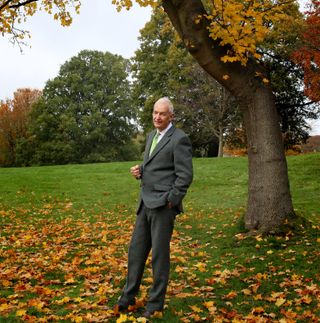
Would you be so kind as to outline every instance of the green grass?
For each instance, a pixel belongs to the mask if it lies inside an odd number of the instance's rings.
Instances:
[[[0,191],[0,203],[7,205],[21,206],[34,205],[39,205],[44,202],[53,198],[59,200],[70,200],[79,209],[83,208],[100,207],[103,205],[113,207],[117,204],[124,202],[130,206],[137,194],[137,182],[133,181],[129,175],[129,163],[111,163],[109,164],[71,165],[63,166],[0,169],[1,184]]]
[[[0,322],[43,321],[49,320],[62,322],[117,321],[110,309],[115,303],[123,285],[126,271],[126,252],[131,233],[140,184],[130,176],[129,169],[135,162],[0,169]],[[288,157],[289,178],[295,211],[310,222],[301,222],[300,230],[280,236],[248,237],[243,234],[241,219],[245,211],[247,191],[247,158],[194,159],[194,181],[185,200],[185,212],[177,218],[172,244],[172,271],[164,317],[164,322],[190,322],[204,320],[227,322],[234,320],[268,322],[289,318],[297,322],[315,321],[319,315],[319,276],[320,154],[311,154]],[[147,269],[139,300],[144,304],[151,274],[150,264]]]
[[[125,205],[131,209],[135,208],[139,187],[139,181],[133,181],[129,173],[129,168],[136,162],[122,162],[120,163],[77,165],[23,168],[0,168],[1,183],[0,188],[0,204],[7,206],[17,206],[38,205],[53,198],[59,200],[71,200],[75,208],[96,208],[107,207],[112,208],[118,205]],[[245,207],[247,191],[247,158],[227,158],[219,159],[194,159],[194,180],[184,203],[191,204],[194,209],[227,208],[234,208]],[[293,199],[295,208],[309,216],[319,211],[319,202],[320,154],[310,154],[308,155],[288,157],[289,174]]]

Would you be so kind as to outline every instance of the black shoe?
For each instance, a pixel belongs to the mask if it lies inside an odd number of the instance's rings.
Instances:
[[[124,312],[128,311],[128,309],[129,305],[124,305],[118,304],[116,305],[118,312]]]
[[[131,303],[126,305],[118,304],[115,305],[113,309],[113,310],[116,314],[122,312],[128,312],[129,308],[130,307],[135,305],[135,303],[134,301],[131,305]]]

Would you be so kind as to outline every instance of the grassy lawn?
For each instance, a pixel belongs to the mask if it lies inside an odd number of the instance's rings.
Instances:
[[[151,283],[151,265],[147,267],[137,304],[138,310],[117,319],[112,309],[123,287],[126,270],[126,253],[134,221],[136,203],[139,191],[139,182],[131,178],[128,170],[135,162],[0,169],[0,322],[94,322],[139,321],[139,307],[145,303],[148,289]],[[320,237],[320,154],[288,157],[289,174],[294,206],[297,213],[310,222],[302,222],[297,231],[290,231],[280,236],[266,236],[248,237],[244,235],[241,219],[245,211],[247,190],[247,158],[194,159],[195,176],[193,183],[185,200],[185,212],[177,218],[172,244],[172,273],[167,295],[167,303],[163,318],[165,322],[194,322],[207,320],[213,322],[318,322],[320,315],[319,297]]]

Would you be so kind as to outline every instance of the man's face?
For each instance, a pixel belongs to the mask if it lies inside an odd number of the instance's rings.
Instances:
[[[173,118],[173,114],[169,110],[168,104],[164,102],[158,102],[154,107],[152,117],[153,117],[153,121],[154,127],[161,131],[167,128],[167,127],[172,120]]]

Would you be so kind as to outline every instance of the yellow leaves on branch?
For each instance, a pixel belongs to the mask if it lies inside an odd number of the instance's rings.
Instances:
[[[62,26],[69,26],[72,22],[71,12],[80,13],[81,0],[45,0],[39,1],[35,0],[28,2],[29,1],[12,0],[10,1],[0,1],[0,33],[3,35],[10,34],[19,39],[23,39],[28,33],[25,31],[17,28],[17,24],[27,21],[27,17],[33,16],[37,11],[42,10],[46,11],[49,14],[53,14],[55,20],[59,20]]]
[[[245,66],[250,56],[260,60],[261,56],[256,49],[265,39],[275,26],[283,25],[290,18],[285,12],[287,7],[293,4],[293,0],[212,0],[206,1],[207,15],[196,17],[193,22],[198,25],[205,18],[208,22],[209,37],[218,41],[220,46],[227,46],[227,54],[220,58],[224,62],[240,62]],[[129,10],[133,5],[133,0],[112,0],[112,4],[116,5],[118,12],[123,8]],[[144,7],[149,6],[155,7],[160,4],[158,0],[135,0],[135,2]],[[263,82],[268,84],[268,80],[264,79]]]
[[[119,11],[123,8],[127,9],[128,11],[133,5],[133,1],[131,0],[112,0],[112,5],[113,3],[116,7],[118,12]],[[135,2],[139,4],[142,7],[148,7],[146,6],[156,7],[158,4],[158,0],[136,0]]]
[[[238,61],[245,66],[250,56],[259,60],[260,56],[257,52],[257,46],[262,43],[274,25],[278,24],[282,20],[286,19],[286,14],[283,13],[285,6],[289,4],[288,1],[283,0],[277,1],[266,0],[262,2],[258,0],[211,0],[211,13],[203,17],[208,20],[210,37],[214,40],[218,40],[221,46],[229,46],[227,54],[220,59],[224,62],[234,62]],[[198,17],[197,22],[202,17]]]

